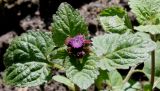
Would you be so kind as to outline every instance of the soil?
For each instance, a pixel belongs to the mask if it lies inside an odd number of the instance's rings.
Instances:
[[[2,80],[2,75],[4,71],[5,68],[3,64],[3,56],[10,42],[14,37],[23,33],[27,31],[28,30],[34,30],[39,29],[43,31],[51,31],[51,29],[50,25],[52,21],[52,16],[56,11],[61,2],[67,2],[73,6],[74,8],[78,9],[80,13],[85,19],[89,27],[88,28],[91,36],[99,35],[99,34],[103,33],[103,31],[97,19],[97,15],[98,15],[100,11],[112,5],[117,5],[122,6],[127,10],[129,15],[132,21],[135,25],[139,25],[138,24],[133,15],[130,11],[130,9],[127,3],[127,0],[0,0],[0,91],[41,91],[42,87],[44,91],[69,91],[69,89],[65,86],[64,85],[54,81],[49,82],[43,86],[39,86],[28,88],[18,89],[20,88],[5,85]],[[93,84],[87,91],[96,91],[96,90]],[[60,72],[54,70],[53,73],[55,74],[59,74]]]

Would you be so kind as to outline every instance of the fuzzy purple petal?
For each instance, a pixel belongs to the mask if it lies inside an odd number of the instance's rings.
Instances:
[[[70,43],[71,47],[76,48],[81,48],[83,45],[85,40],[83,35],[78,35],[69,40],[69,45]]]

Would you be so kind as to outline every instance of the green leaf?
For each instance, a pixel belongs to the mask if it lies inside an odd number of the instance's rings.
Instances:
[[[134,89],[141,90],[142,90],[142,84],[139,82],[135,82],[137,83],[133,84],[132,88]]]
[[[157,42],[157,47],[155,51],[155,75],[156,77],[160,77],[160,65],[159,67],[160,64],[160,60],[159,62],[160,58],[160,55],[159,57],[160,53],[160,42]],[[145,62],[144,67],[143,69],[146,74],[150,74],[151,70],[151,58]]]
[[[62,83],[69,87],[72,91],[75,91],[75,86],[73,82],[67,78],[63,76],[57,75],[52,77],[54,78],[53,79],[58,82]]]
[[[141,36],[140,34],[125,34],[121,35],[117,34],[104,34],[106,35],[101,35],[93,38],[92,41],[93,47],[92,45],[92,50],[99,58],[100,59],[104,59],[103,62],[105,62],[100,64],[107,64],[111,65],[109,66],[115,68],[120,68],[124,69],[130,67],[128,66],[133,66],[142,62],[149,58],[149,56],[148,52],[150,52],[155,49],[156,45],[151,39],[147,38],[143,38],[144,35]],[[103,66],[100,68],[104,69],[104,66]],[[107,66],[109,65],[105,65]]]
[[[116,70],[114,70],[106,73],[108,73],[107,85],[108,83],[110,87],[111,85],[112,87],[112,89],[116,89],[118,88],[118,89],[122,87],[123,86],[122,82],[123,84],[123,80],[122,77],[118,71]],[[116,91],[117,90],[115,90],[115,91]]]
[[[150,91],[151,85],[149,81],[147,82],[143,82],[143,91]]]
[[[105,58],[100,58],[99,61],[98,59],[96,63],[97,67],[98,67],[102,69],[102,70],[106,70],[107,69],[109,71],[115,70],[114,66],[113,68],[112,65],[113,64],[115,63],[111,60],[109,60]]]
[[[83,58],[83,63],[81,64],[78,63],[77,65],[76,63],[81,60],[77,60],[72,58],[67,57],[69,58],[66,58],[66,62],[65,65],[66,63],[65,67],[66,71],[66,76],[74,83],[82,89],[86,89],[94,83],[94,81],[97,77],[99,73],[95,63],[95,60],[90,58],[84,59]]]
[[[125,13],[126,14],[125,10],[121,7],[115,6],[111,6],[113,7],[110,7],[101,11],[100,14],[100,16],[113,16],[117,15],[121,18],[124,17]]]
[[[52,51],[55,46],[51,37],[51,33],[50,32],[34,31],[30,31],[27,33],[25,33],[18,37],[14,39],[11,43],[4,56],[4,63],[7,67],[10,66],[14,63],[22,63],[29,62],[33,60],[38,62],[42,61],[40,62],[46,62],[47,64],[47,57],[48,57],[50,52]]]
[[[159,57],[160,53],[160,42],[157,42],[157,47],[155,51],[155,80],[154,87],[158,87],[160,90],[160,85],[158,84],[160,84],[159,80],[160,78],[160,55]],[[149,79],[150,79],[151,73],[151,58],[144,63],[144,68],[143,69],[145,73],[148,78]]]
[[[160,17],[159,19],[160,14],[160,10],[159,6],[160,4],[160,0],[129,0],[129,4],[131,8],[131,11],[136,15],[137,19],[139,22],[140,23],[144,25],[149,24],[155,24],[160,23]]]
[[[160,34],[160,25],[143,25],[145,26],[142,25],[140,26],[134,27],[134,29],[140,31],[141,32],[145,32],[155,35],[156,34]]]
[[[18,63],[14,64],[6,69],[4,75],[4,81],[6,84],[22,87],[26,87],[27,85],[27,87],[39,85],[44,83],[48,81],[47,80],[51,79],[50,74],[51,76],[51,71],[46,63],[36,62],[29,62],[22,64],[23,63]]]
[[[127,86],[126,85],[128,86],[126,87],[129,87],[128,84],[123,84],[122,85],[123,81],[121,74],[116,70],[111,70],[113,71],[103,71],[103,76],[105,73],[105,79],[104,79],[107,85],[106,91],[124,91],[123,87],[125,87],[123,85]],[[100,75],[101,77],[102,72]]]
[[[100,68],[99,73],[99,74],[96,80],[95,79],[95,84],[96,86],[99,90],[104,89],[103,84],[105,84],[105,82],[108,78],[108,75],[106,70],[101,70]]]
[[[117,16],[110,16],[106,17],[102,16],[104,17],[100,17],[100,22],[103,28],[106,32],[120,33],[123,33],[127,31],[126,29],[128,28],[124,25],[124,21],[120,18]]]
[[[62,3],[59,7],[58,10],[54,16],[53,14],[53,24],[52,22],[53,32],[52,30],[53,34],[53,39],[56,45],[58,46],[62,46],[64,43],[66,38],[68,37],[72,37],[77,35],[78,34],[84,34],[84,35],[88,34],[88,31],[86,23],[85,23],[83,18],[81,17],[79,12],[78,11],[78,10],[73,9],[72,6],[66,3]]]
[[[160,77],[158,78],[157,78],[155,82],[154,83],[154,84],[153,88],[158,87],[156,88],[160,89]]]
[[[106,32],[119,33],[124,33],[131,30],[129,29],[132,29],[132,26],[129,18],[127,13],[123,8],[119,7],[112,7],[108,8],[104,10],[100,13],[100,15],[99,19],[101,24],[103,28]]]
[[[53,49],[55,50],[51,52],[50,55],[50,59],[53,64],[56,64],[60,66],[64,66],[64,61],[67,56],[68,56],[67,47],[65,46],[63,47],[59,47],[61,48]]]

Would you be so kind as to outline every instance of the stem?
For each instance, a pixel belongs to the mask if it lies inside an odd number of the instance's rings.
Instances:
[[[133,74],[137,72],[145,73],[142,71],[144,70],[137,70],[139,69],[135,70],[136,66],[135,66],[131,68],[126,77],[123,81],[123,83],[129,82],[128,81],[132,75]]]
[[[129,82],[128,81],[132,75],[135,71],[136,66],[133,66],[130,70],[127,75],[123,81],[123,83]]]
[[[153,50],[151,54],[151,81],[150,82],[151,86],[150,91],[153,91],[152,87],[153,88],[154,81],[155,69],[155,50]],[[155,41],[156,41],[156,39],[154,35],[151,35],[152,40]]]
[[[155,68],[155,51],[156,50],[152,51],[151,56],[152,60],[151,61],[151,82],[150,80],[151,86],[151,91],[152,91],[153,83],[154,85],[154,80]]]

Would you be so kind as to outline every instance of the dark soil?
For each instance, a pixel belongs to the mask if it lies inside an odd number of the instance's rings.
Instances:
[[[69,89],[65,86],[64,85],[54,81],[51,81],[44,85],[45,86],[40,86],[28,88],[20,89],[18,88],[5,85],[2,80],[2,75],[5,68],[3,64],[3,55],[8,47],[9,42],[16,36],[27,31],[32,29],[34,30],[39,29],[43,31],[49,31],[51,30],[50,25],[52,21],[52,16],[56,11],[61,2],[66,2],[70,3],[73,7],[78,9],[83,17],[84,17],[89,27],[88,26],[90,33],[92,36],[101,34],[103,31],[99,24],[98,19],[97,21],[97,16],[101,10],[108,7],[112,5],[117,5],[122,6],[127,10],[129,15],[131,18],[133,23],[136,25],[138,24],[130,10],[127,3],[127,0],[78,0],[0,0],[0,91],[39,91],[43,88],[44,91],[69,91]],[[93,86],[86,91],[96,91],[93,84]],[[59,71],[53,71],[53,73],[57,73]]]

